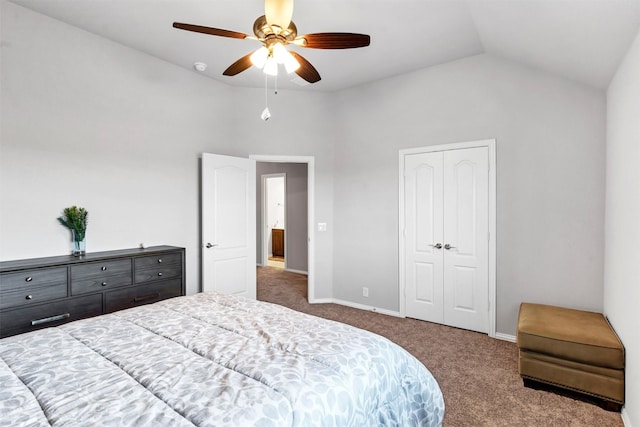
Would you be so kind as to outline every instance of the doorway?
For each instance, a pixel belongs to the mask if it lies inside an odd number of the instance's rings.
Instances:
[[[465,143],[441,145],[400,151],[400,199],[399,207],[401,312],[406,316],[476,331],[495,336],[495,139]]]
[[[286,198],[286,173],[278,173],[274,174],[261,174],[262,182],[262,265],[266,265],[277,268],[286,269],[286,252],[288,248],[286,244],[286,207],[287,203]]]
[[[293,198],[298,198],[301,193],[295,190],[296,185],[301,180],[295,180],[293,173],[286,173],[286,183],[285,192],[289,191],[289,196],[286,196],[285,209],[294,210],[293,214],[285,214],[285,251],[286,271],[307,275],[308,291],[308,301],[312,304],[315,300],[315,276],[314,272],[315,262],[314,206],[315,194],[315,159],[311,156],[261,155],[252,155],[249,157],[260,164],[279,163],[294,166],[304,166],[306,170],[306,177],[304,181],[304,200],[297,201],[304,204],[304,210],[299,203],[300,208],[295,208],[296,202]],[[257,257],[258,265],[265,265],[263,259],[263,233],[259,232],[258,237],[260,241],[257,247],[260,252]],[[297,268],[299,264],[296,258],[303,257],[306,262],[304,268]],[[298,235],[298,246],[291,242],[289,237]],[[262,221],[257,221],[258,230],[262,230]],[[272,169],[265,174],[283,172]],[[295,224],[300,221],[304,224]],[[261,199],[257,199],[260,204]]]

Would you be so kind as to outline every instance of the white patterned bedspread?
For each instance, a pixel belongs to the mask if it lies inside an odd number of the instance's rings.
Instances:
[[[0,340],[0,425],[5,426],[290,426],[440,426],[444,415],[443,397],[436,381],[426,368],[406,351],[383,337],[343,324],[300,313],[277,305],[214,293],[203,293],[181,297]]]

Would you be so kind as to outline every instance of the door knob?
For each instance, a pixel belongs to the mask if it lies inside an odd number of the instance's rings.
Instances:
[[[442,248],[442,244],[441,243],[437,243],[434,245],[428,245],[431,246],[437,249],[441,249]]]
[[[218,246],[218,244],[214,244],[208,243],[206,244],[206,248],[211,248],[217,246]]]
[[[457,247],[454,246],[450,246],[449,244],[445,244],[444,248],[447,250],[453,249]]]

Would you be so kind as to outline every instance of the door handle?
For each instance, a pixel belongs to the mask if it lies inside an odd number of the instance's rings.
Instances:
[[[447,250],[453,249],[457,247],[454,246],[450,246],[449,244],[445,244],[444,248]]]
[[[431,246],[437,249],[441,249],[442,248],[442,244],[441,243],[437,243],[434,245],[432,244],[428,246]]]
[[[210,248],[218,246],[218,244],[214,244],[208,243],[206,244],[206,248]]]

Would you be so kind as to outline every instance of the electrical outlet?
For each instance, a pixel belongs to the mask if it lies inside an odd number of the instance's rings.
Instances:
[[[363,297],[368,297],[369,295],[369,289],[367,287],[363,287],[362,289],[362,293]]]

